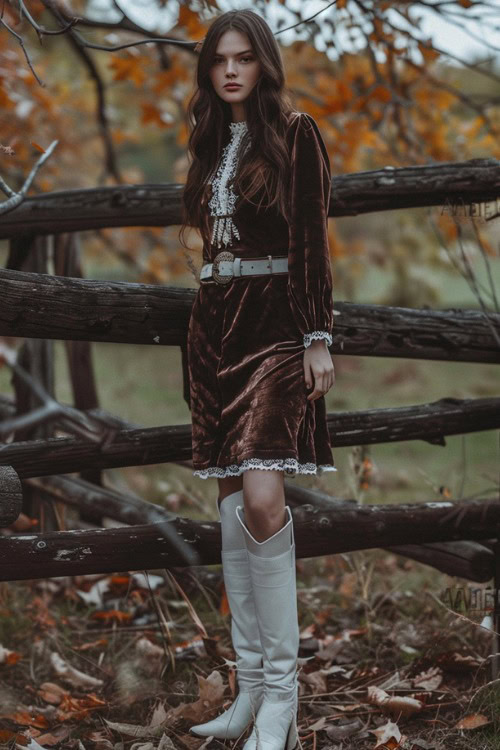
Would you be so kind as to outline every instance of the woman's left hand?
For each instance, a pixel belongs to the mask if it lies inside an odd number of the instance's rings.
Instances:
[[[314,383],[314,389],[307,397],[308,400],[314,400],[327,393],[335,381],[335,375],[333,362],[325,340],[313,340],[308,348],[306,348],[304,354],[304,368],[305,380],[307,388],[311,388]]]

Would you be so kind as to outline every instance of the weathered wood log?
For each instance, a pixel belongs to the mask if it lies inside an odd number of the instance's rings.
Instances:
[[[0,335],[142,344],[185,345],[190,313],[197,290],[126,282],[90,280],[0,269]],[[487,362],[500,363],[500,350],[492,330],[500,334],[500,315],[491,313],[486,316],[481,310],[426,310],[335,302],[334,332],[331,353],[371,356],[416,358],[452,361]]]
[[[134,496],[126,495],[108,488],[98,487],[82,479],[62,476],[51,476],[23,480],[23,484],[40,488],[49,496],[63,503],[97,516],[105,516],[127,524],[144,524],[174,519],[174,514],[166,512],[162,507],[145,501]],[[422,562],[448,574],[477,582],[486,582],[494,576],[494,555],[492,549],[472,541],[459,541],[417,545],[404,545],[387,547],[388,551]],[[352,508],[355,501],[338,500],[315,490],[294,485],[289,480],[285,480],[285,500],[292,508],[307,503],[316,508],[324,508],[329,510],[348,505]],[[288,500],[293,497],[292,503]]]
[[[23,495],[21,482],[17,473],[13,467],[8,465],[0,465],[0,527],[3,528],[12,524],[18,517],[21,512],[23,499]]]
[[[494,578],[495,556],[491,550],[477,542],[464,540],[460,541],[433,543],[418,545],[398,545],[385,548],[389,551],[409,558],[432,567],[450,575],[477,582],[486,582]]]
[[[472,539],[491,538],[493,528],[500,528],[500,502],[496,500],[461,502],[433,502],[408,505],[365,505],[352,508],[347,506],[333,510],[319,510],[302,507],[293,509],[297,558],[313,557],[357,550],[384,547],[391,545],[439,542]],[[17,580],[86,573],[185,567],[183,559],[167,540],[162,528],[165,524],[37,534],[28,534],[0,537],[0,580]],[[216,522],[199,522],[179,517],[171,523],[182,539],[199,553],[200,565],[220,564],[220,524]]]
[[[493,578],[495,566],[495,557],[493,549],[489,543],[462,540],[460,541],[444,542],[410,545],[402,545],[383,547],[386,551],[401,555],[430,566],[442,572],[476,582],[485,582]],[[327,494],[314,489],[302,487],[285,480],[285,493],[286,501],[292,508],[299,506],[333,511],[337,508],[346,507],[358,507],[355,500],[335,498]]]
[[[54,343],[52,339],[27,338],[22,344],[17,356],[17,364],[21,366],[26,374],[51,397],[55,399]],[[36,236],[31,243],[26,238],[15,237],[10,243],[7,267],[13,270],[45,275],[49,272],[48,264],[51,244],[51,236]],[[56,516],[52,504],[46,504],[43,492],[29,486],[23,494],[23,504],[22,511],[30,517],[39,519],[43,531],[52,531],[58,528]],[[14,370],[12,378],[17,417],[31,413],[40,407],[40,396],[18,371]],[[37,423],[18,426],[13,431],[12,441],[43,440],[54,436],[54,424],[49,420],[43,420]]]
[[[33,478],[22,480],[23,484],[38,487],[54,499],[72,507],[81,509],[93,515],[110,518],[129,525],[141,525],[175,520],[177,515],[160,506],[133,495],[118,492],[110,488],[99,486],[77,477],[50,475],[50,476]]]
[[[162,530],[167,536],[167,542],[178,549],[178,553],[184,558],[185,564],[194,565],[200,564],[196,551],[184,543],[182,537],[176,534],[173,526],[165,521],[174,521],[177,516],[160,506],[131,495],[119,493],[109,488],[105,488],[77,477],[49,476],[23,480],[23,484],[37,488],[45,492],[48,497],[80,510],[80,516],[84,521],[90,518],[101,518],[105,516],[118,521],[132,525],[163,523]]]
[[[65,349],[73,398],[73,405],[80,410],[98,409],[99,401],[92,356],[92,342],[84,341],[65,340]],[[81,244],[77,233],[59,234],[54,237],[54,271],[55,275],[83,278],[84,274],[81,259]],[[84,469],[81,473],[82,478],[97,485],[102,486],[103,478],[101,469]],[[80,514],[81,518],[98,526],[102,526],[102,518],[82,509]]]
[[[46,494],[61,502],[80,509],[94,516],[104,516],[129,524],[144,524],[157,521],[163,513],[164,520],[173,517],[162,508],[134,496],[125,495],[108,488],[97,487],[83,480],[64,476],[51,476],[22,480],[29,486],[35,486],[44,490]],[[385,548],[389,551],[429,565],[442,572],[476,582],[486,582],[494,576],[494,554],[491,546],[469,541],[461,541],[419,545],[405,545]],[[289,480],[285,480],[285,500],[292,508],[300,505],[309,504],[315,508],[333,509],[348,504],[352,507],[355,501],[336,498],[316,490],[299,486]]]
[[[189,459],[192,455],[191,424],[148,428],[117,430],[111,443],[100,444],[73,437],[61,437],[7,444],[0,454],[0,462],[14,466],[22,478],[80,471],[84,468],[110,468],[156,464]],[[428,404],[353,412],[341,412],[326,415],[332,447],[348,446],[419,439],[438,444],[444,444],[444,435],[458,434],[498,428],[500,424],[500,398],[481,399],[444,399]]]
[[[448,162],[402,167],[389,166],[372,170],[333,177],[329,216],[345,216],[401,208],[429,206],[440,206],[451,213],[474,202],[495,201],[500,191],[500,162],[493,158],[480,158],[459,162]],[[14,210],[0,216],[0,239],[29,233],[37,235],[90,230],[98,228],[124,226],[161,226],[178,225],[182,222],[181,201],[184,184],[141,184],[58,191],[29,197]]]

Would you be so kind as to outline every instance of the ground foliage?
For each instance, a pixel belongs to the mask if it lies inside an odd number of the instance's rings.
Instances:
[[[0,741],[3,747],[151,750],[223,746],[223,740],[192,737],[189,726],[214,717],[234,699],[236,688],[229,612],[220,566],[83,576],[0,584]],[[498,747],[500,688],[491,678],[492,632],[487,628],[488,613],[463,606],[472,589],[487,592],[488,584],[473,584],[443,575],[425,566],[380,550],[296,561],[301,642],[299,657],[299,733],[304,750],[323,748],[339,750],[382,748],[408,750],[426,750]],[[225,746],[242,747],[244,737]]]

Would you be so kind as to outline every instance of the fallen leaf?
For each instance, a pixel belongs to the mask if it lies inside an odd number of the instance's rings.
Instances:
[[[20,744],[16,743],[16,748],[19,748],[19,750],[45,750],[35,739],[31,738],[30,737],[28,744]]]
[[[64,695],[69,695],[68,691],[60,686],[54,683],[48,682],[44,682],[40,687],[37,692],[40,697],[46,702],[53,705],[58,705],[61,701]]]
[[[31,518],[22,512],[15,521],[8,527],[14,531],[19,532],[25,531],[33,528],[33,526],[37,526],[39,522],[38,519]]]
[[[131,613],[125,612],[118,610],[104,610],[92,613],[92,619],[97,619],[102,620],[107,622],[110,621],[123,622],[127,622],[131,620],[133,616]]]
[[[163,649],[159,646],[153,643],[146,637],[141,637],[136,643],[136,651],[141,655],[150,658],[159,659],[163,659],[165,655]]]
[[[95,678],[80,671],[70,665],[60,657],[57,652],[52,652],[50,656],[50,660],[53,668],[57,675],[67,682],[78,687],[97,687],[103,685],[103,680]]]
[[[75,589],[77,594],[87,605],[103,606],[103,595],[109,591],[110,585],[110,578],[106,576],[106,578],[99,580],[87,591],[79,589]]]
[[[301,681],[310,686],[313,694],[326,693],[327,691],[327,685],[326,676],[320,672],[322,670],[315,670],[317,671],[301,674]]]
[[[49,725],[47,719],[41,714],[34,715],[26,710],[22,710],[7,716],[10,720],[18,724],[43,729],[47,729]]]
[[[442,654],[436,659],[437,664],[446,671],[458,673],[468,672],[471,670],[476,670],[484,664],[485,660],[476,658],[471,655],[463,655],[458,652],[453,652],[449,651]]]
[[[163,735],[159,742],[157,750],[176,750],[176,746],[174,744],[172,740],[168,735],[164,734]]]
[[[167,718],[167,712],[164,705],[161,702],[154,708],[149,724],[152,728],[153,727],[159,726],[164,724]]]
[[[421,672],[420,674],[413,678],[413,686],[429,691],[436,690],[441,685],[443,678],[442,670],[438,667],[432,667],[425,671]]]
[[[325,723],[326,725],[327,720],[325,716],[323,716],[317,721],[315,723],[308,726],[308,731],[319,731],[325,728]]]
[[[401,733],[397,725],[389,720],[386,724],[374,730],[367,730],[375,735],[378,741],[374,748],[378,747],[381,745],[387,745],[391,743],[391,749],[395,747],[400,743],[401,737]]]
[[[85,651],[90,649],[99,647],[103,648],[107,646],[108,642],[108,638],[101,638],[92,642],[88,642],[79,646],[73,646],[73,650],[78,651]]]
[[[106,701],[99,698],[93,693],[90,693],[81,698],[76,698],[68,694],[62,698],[57,715],[58,720],[62,722],[69,720],[84,719],[91,711],[106,707]]]
[[[195,702],[187,703],[183,703],[169,710],[167,716],[167,721],[180,718],[198,723],[206,721],[223,702],[224,687],[221,674],[215,669],[206,679],[199,675],[196,675],[198,680],[199,688],[199,698]]]
[[[17,741],[21,746],[23,742],[27,742],[26,736],[20,733],[11,730],[5,729],[0,729],[0,743],[2,743],[2,747],[13,740]]]
[[[11,665],[15,664],[22,658],[20,653],[10,650],[0,645],[0,664],[4,664]]]
[[[73,727],[60,727],[50,732],[37,737],[38,742],[44,746],[53,746],[61,742],[66,739],[73,730]]]
[[[394,716],[405,718],[423,709],[423,705],[422,701],[406,696],[391,696],[383,690],[375,686],[369,686],[367,689],[367,701],[372,704],[379,706],[383,711],[388,712]]]
[[[165,584],[165,579],[161,576],[148,573],[146,576],[144,573],[137,572],[132,574],[132,579],[135,585],[142,588],[147,589],[155,590],[160,586]]]
[[[326,733],[329,739],[335,742],[340,742],[351,737],[359,732],[363,727],[362,721],[358,718],[341,725],[331,725],[326,728]]]
[[[455,728],[460,729],[474,729],[478,727],[483,726],[491,722],[492,721],[482,714],[472,714],[474,715],[469,715],[460,720],[455,726]]]
[[[161,727],[147,727],[118,722],[112,722],[104,718],[104,720],[111,729],[121,734],[124,734],[131,737],[140,738],[160,736],[162,729]]]

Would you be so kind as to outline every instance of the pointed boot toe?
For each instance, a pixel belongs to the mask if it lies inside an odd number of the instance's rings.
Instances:
[[[190,728],[190,732],[203,737],[213,736],[222,739],[236,739],[243,733],[250,723],[255,717],[262,702],[263,696],[263,689],[260,690],[240,692],[230,707],[219,716],[212,720],[203,724],[195,725]]]

